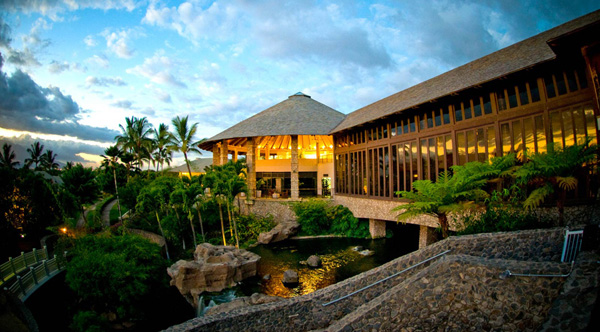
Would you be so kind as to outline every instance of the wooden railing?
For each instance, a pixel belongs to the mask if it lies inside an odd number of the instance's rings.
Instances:
[[[43,260],[48,260],[48,251],[46,245],[42,250],[38,250],[34,248],[31,252],[23,253],[22,251],[20,256],[14,258],[10,257],[8,261],[0,265],[0,285],[4,285],[6,283],[10,281],[21,272],[26,270],[31,266],[37,265]]]

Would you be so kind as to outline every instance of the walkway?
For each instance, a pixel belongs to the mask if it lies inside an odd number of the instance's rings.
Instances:
[[[113,207],[117,202],[117,199],[115,198],[107,204],[105,206],[102,212],[102,217],[103,223],[105,227],[110,227],[110,212]]]

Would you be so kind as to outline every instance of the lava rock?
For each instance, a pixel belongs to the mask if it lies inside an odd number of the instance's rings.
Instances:
[[[308,266],[313,267],[313,268],[320,267],[322,264],[320,257],[319,257],[315,255],[311,255],[307,260],[306,262]]]
[[[288,270],[284,272],[282,281],[284,285],[289,286],[297,285],[299,282],[299,277],[297,272],[293,270]]]

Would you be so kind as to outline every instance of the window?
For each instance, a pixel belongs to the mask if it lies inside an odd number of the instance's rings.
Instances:
[[[390,196],[389,187],[389,151],[388,147],[381,147],[368,150],[368,158],[370,174],[369,175],[369,195],[373,196],[386,197]]]
[[[522,82],[514,86],[510,86],[497,92],[496,94],[498,102],[498,110],[501,111],[527,105],[533,103],[540,101],[539,92],[537,82],[537,80],[532,80],[527,82]]]
[[[580,144],[587,138],[591,139],[591,144],[597,144],[596,123],[593,108],[589,105],[584,106],[579,106],[571,109],[556,111],[550,113],[551,133],[551,140],[557,148],[561,148],[576,144]]]
[[[584,69],[579,68],[577,69],[569,69],[548,74],[544,76],[544,80],[547,97],[550,99],[559,96],[577,91],[581,89],[587,88],[587,81]]]
[[[496,151],[495,126],[487,126],[483,127],[467,130],[456,133],[457,137],[458,161],[459,165],[463,165],[468,162],[475,161],[485,162],[496,156]]]
[[[417,148],[417,141],[411,141],[398,144],[392,146],[392,162],[391,166],[392,170],[393,192],[405,190],[409,192],[412,188],[412,182],[418,179],[418,171],[417,167],[418,163]]]
[[[522,159],[525,153],[529,154],[546,152],[546,137],[544,128],[543,115],[536,115],[534,116],[515,120],[501,124],[502,140],[502,154],[506,155],[511,152],[515,152],[518,158]]]
[[[439,173],[448,169],[453,165],[452,160],[452,146],[451,135],[447,134],[442,136],[432,137],[420,140],[421,152],[421,171],[422,179],[426,179],[436,182]]]

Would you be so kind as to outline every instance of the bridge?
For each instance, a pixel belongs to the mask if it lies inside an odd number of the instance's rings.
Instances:
[[[29,296],[50,279],[62,271],[65,267],[65,262],[55,255],[49,259],[48,248],[44,246],[41,250],[35,249],[26,253],[22,252],[21,255],[15,258],[11,258],[6,262],[0,265],[0,286],[17,296],[21,301],[25,301]]]

